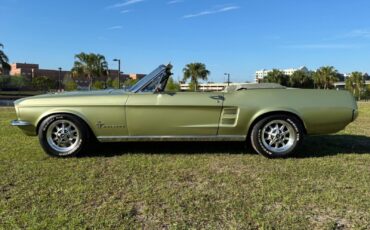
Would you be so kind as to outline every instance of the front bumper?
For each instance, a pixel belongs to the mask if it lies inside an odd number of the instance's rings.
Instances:
[[[36,131],[36,127],[31,123],[26,121],[17,120],[13,120],[12,122],[11,120],[11,125],[14,126],[19,127],[25,134],[29,136],[33,136],[37,135]]]
[[[12,122],[11,120],[11,125],[14,126],[32,126],[32,124],[28,122],[19,120],[13,120]]]

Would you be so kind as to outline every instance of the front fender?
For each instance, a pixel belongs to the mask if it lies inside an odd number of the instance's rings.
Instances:
[[[67,114],[75,116],[81,119],[89,126],[92,131],[94,129],[91,129],[93,124],[91,124],[85,115],[77,110],[68,108],[62,108],[64,109],[57,108],[53,108],[55,109],[51,109],[44,112],[37,118],[35,125],[36,129],[36,133],[38,132],[38,128],[42,121],[46,118],[52,115],[57,114]],[[94,134],[95,136],[95,133]]]

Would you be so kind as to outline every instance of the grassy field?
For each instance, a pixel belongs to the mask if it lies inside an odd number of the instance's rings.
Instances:
[[[226,143],[139,143],[101,145],[94,151],[78,158],[58,159],[47,157],[39,146],[37,138],[26,137],[17,129],[9,125],[10,120],[16,118],[12,108],[0,108],[0,229],[29,228],[37,229],[64,228],[76,227],[80,228],[173,229],[203,228],[212,229],[253,229],[257,228],[298,229],[370,229],[370,103],[360,103],[360,115],[357,121],[338,134],[327,136],[307,138],[304,145],[294,158],[283,160],[269,160],[244,149],[242,144]]]

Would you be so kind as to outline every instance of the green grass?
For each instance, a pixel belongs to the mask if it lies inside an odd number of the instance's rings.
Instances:
[[[0,229],[29,228],[37,229],[64,228],[103,228],[186,229],[190,228],[225,229],[273,228],[282,229],[338,229],[343,228],[370,229],[370,103],[360,103],[360,114],[359,119],[337,135],[307,138],[304,145],[295,158],[283,160],[269,160],[252,153],[245,153],[243,145],[232,143],[138,143],[102,145],[92,152],[83,157],[67,159],[58,159],[47,157],[39,146],[37,138],[24,136],[17,128],[10,127],[9,122],[16,117],[12,108],[0,108]]]

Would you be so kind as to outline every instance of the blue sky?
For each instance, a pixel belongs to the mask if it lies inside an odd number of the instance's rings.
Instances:
[[[96,52],[105,55],[112,69],[117,67],[111,60],[115,58],[123,59],[123,72],[132,72],[147,73],[160,64],[172,62],[174,66],[175,80],[182,77],[182,69],[186,63],[197,61],[206,63],[211,72],[210,81],[224,81],[224,72],[230,72],[233,81],[243,82],[252,79],[255,71],[264,68],[286,68],[304,66],[313,69],[325,65],[332,65],[342,72],[359,71],[370,72],[370,1],[366,0],[211,0],[65,0],[61,1],[41,0],[0,0],[0,18],[2,25],[0,32],[0,42],[5,45],[5,51],[12,62],[24,62],[39,63],[42,68],[59,68],[68,69],[72,68],[74,54],[81,52]]]

